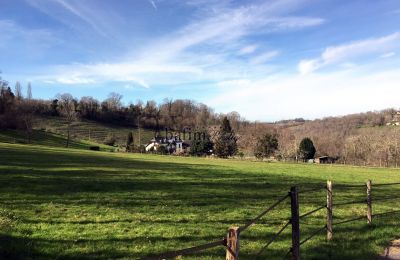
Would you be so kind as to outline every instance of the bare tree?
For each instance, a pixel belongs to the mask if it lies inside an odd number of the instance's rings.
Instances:
[[[29,100],[33,99],[32,98],[32,87],[30,82],[28,82],[27,89],[27,97],[25,97]]]
[[[17,100],[22,100],[23,96],[22,98],[22,89],[21,85],[19,81],[17,81],[15,87],[15,93],[14,93]]]
[[[111,111],[115,111],[120,110],[122,106],[122,102],[121,101],[123,97],[122,95],[114,92],[111,92],[108,96],[108,97],[105,101],[107,105],[108,110]]]
[[[18,103],[18,113],[20,120],[20,128],[21,128],[25,131],[26,137],[28,143],[31,143],[31,139],[33,128],[33,124],[34,112],[33,114],[34,106],[32,100],[25,100]]]
[[[70,139],[70,133],[71,123],[75,121],[77,117],[76,108],[76,102],[71,94],[65,93],[64,94],[60,94],[57,96],[60,112],[60,114],[66,118],[67,122],[67,141],[66,145],[67,149],[69,147]]]

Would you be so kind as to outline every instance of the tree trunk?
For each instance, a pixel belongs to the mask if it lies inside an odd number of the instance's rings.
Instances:
[[[68,124],[67,131],[67,138],[66,147],[69,148],[70,136],[70,124]]]

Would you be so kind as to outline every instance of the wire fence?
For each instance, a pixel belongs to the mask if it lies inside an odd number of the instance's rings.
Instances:
[[[296,186],[292,187],[288,193],[277,200],[258,215],[247,223],[240,227],[231,227],[228,232],[225,238],[209,243],[178,250],[152,255],[142,258],[144,260],[169,259],[180,256],[192,254],[217,247],[224,247],[226,251],[226,260],[236,260],[239,258],[240,240],[240,235],[265,216],[286,200],[290,198],[291,218],[282,218],[281,221],[285,221],[283,226],[265,243],[257,253],[255,253],[253,259],[259,259],[290,225],[292,228],[292,242],[282,259],[286,259],[290,254],[292,259],[300,259],[300,247],[324,231],[326,231],[326,238],[329,242],[333,237],[333,226],[341,225],[359,220],[366,219],[368,224],[371,224],[374,217],[392,214],[400,213],[400,210],[395,210],[373,214],[372,211],[372,187],[385,187],[400,185],[400,183],[391,183],[375,184],[372,186],[372,182],[370,179],[365,185],[352,185],[340,184],[334,186],[342,189],[351,188],[366,189],[366,198],[362,200],[356,200],[337,203],[333,203],[333,185],[331,181],[327,181],[327,185],[299,191]],[[301,215],[299,214],[300,204],[298,198],[300,194],[304,194],[316,192],[326,190],[326,204],[317,207]],[[333,212],[334,208],[353,204],[366,204],[367,208],[366,215],[334,222],[333,219]],[[300,221],[326,208],[326,224],[317,228],[308,236],[300,241],[300,225],[306,225],[308,224]],[[379,201],[392,199],[395,200],[400,197],[386,196],[384,197],[378,197],[373,201]]]

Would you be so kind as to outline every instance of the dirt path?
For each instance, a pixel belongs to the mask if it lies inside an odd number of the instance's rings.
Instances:
[[[387,260],[392,259],[400,259],[400,239],[392,241],[390,246],[386,248],[384,252],[378,259],[382,260],[385,259]]]

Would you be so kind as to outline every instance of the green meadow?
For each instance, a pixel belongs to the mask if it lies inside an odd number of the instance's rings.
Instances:
[[[40,130],[33,130],[29,141],[24,131],[10,130],[2,130],[0,133],[0,143],[23,144],[30,144],[43,146],[58,147],[66,147],[66,140],[65,136],[53,133]],[[71,139],[69,146],[70,148],[79,149],[83,149],[88,150],[90,146],[98,146],[101,151],[113,151],[114,147],[102,144],[92,142],[83,140]]]
[[[101,152],[30,145],[0,143],[0,254],[2,259],[108,259],[112,258],[137,259],[151,254],[188,247],[221,239],[231,225],[242,226],[288,192],[291,186],[297,185],[301,191],[325,186],[327,178],[334,181],[334,203],[365,199],[365,187],[345,187],[340,185],[364,184],[369,178],[375,183],[400,182],[400,170],[394,169],[350,167],[337,165],[319,165],[255,162],[246,161],[166,156]],[[375,259],[392,240],[400,236],[400,213],[375,217],[371,226],[366,223],[366,219],[334,226],[334,239],[328,243],[324,231],[301,246],[302,259]],[[290,215],[289,199],[241,234],[240,259],[254,259],[258,252],[287,221]],[[373,187],[373,209],[375,213],[400,209],[400,185],[392,186]],[[270,247],[261,254],[259,259],[281,259],[290,247],[291,235],[289,226]],[[326,203],[326,191],[322,189],[314,192],[304,192],[299,195],[301,215]],[[325,224],[326,210],[322,210],[301,220],[301,241]],[[334,223],[367,214],[365,204],[334,206]],[[185,259],[222,259],[226,256],[223,246],[181,258]],[[392,196],[394,200],[377,200]]]

